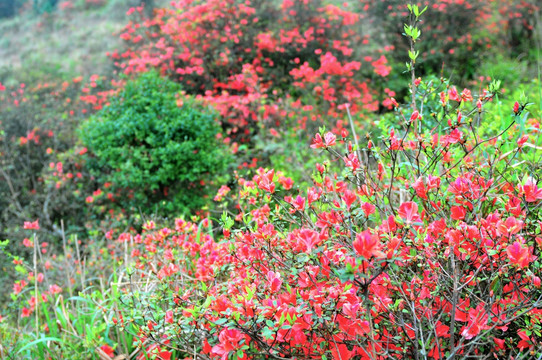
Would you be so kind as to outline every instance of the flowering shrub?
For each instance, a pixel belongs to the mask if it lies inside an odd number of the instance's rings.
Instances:
[[[6,242],[0,243],[0,250],[13,261],[17,278],[12,287],[10,310],[0,316],[0,357],[6,353],[25,358],[173,359],[178,358],[226,359],[293,358],[324,359],[387,359],[532,358],[542,351],[542,281],[540,277],[542,237],[542,205],[540,117],[524,95],[499,101],[499,80],[467,89],[435,76],[417,77],[420,7],[409,4],[410,20],[404,27],[409,46],[410,96],[405,104],[394,99],[390,88],[382,105],[394,112],[365,125],[365,136],[358,136],[361,103],[371,108],[372,100],[362,101],[365,91],[355,78],[360,65],[354,61],[343,62],[337,52],[328,50],[289,70],[294,81],[282,89],[279,81],[263,93],[256,62],[239,64],[244,77],[234,77],[201,96],[220,109],[256,109],[273,121],[261,126],[256,144],[266,136],[281,138],[280,118],[285,116],[295,135],[317,116],[344,117],[331,132],[322,127],[309,146],[319,155],[303,164],[278,155],[291,169],[258,168],[251,176],[236,172],[236,184],[222,184],[214,198],[216,205],[205,217],[145,222],[141,231],[105,222],[89,231],[93,239],[68,236],[61,230],[62,254],[51,253],[42,238],[41,217],[19,222],[26,237],[18,243],[32,251],[30,260],[9,253]],[[65,175],[77,171],[82,156],[95,171],[101,161],[108,166],[105,173],[95,172],[99,185],[87,202],[121,201],[140,190],[163,190],[172,181],[171,170],[185,165],[174,155],[182,152],[184,161],[195,160],[181,175],[199,177],[198,169],[216,162],[216,136],[208,136],[191,152],[163,140],[185,131],[184,141],[198,139],[190,120],[211,120],[173,83],[152,72],[126,84],[109,103],[102,97],[80,99],[100,112],[82,128],[81,136],[89,147],[66,150],[45,174],[45,183],[64,190],[83,185]],[[252,13],[250,3],[201,3],[180,1],[188,8],[184,14],[158,10],[154,19],[144,21],[144,29],[185,36],[195,29],[216,36],[207,16],[229,35],[223,42],[235,42],[235,31],[220,19],[242,19]],[[170,76],[173,70],[195,82],[185,63],[177,69],[175,55],[154,54],[150,45],[127,55],[129,67],[150,64]],[[385,56],[370,59],[375,75],[385,79],[390,70]],[[282,10],[292,17],[303,16],[292,7],[309,4],[284,1]],[[193,27],[168,28],[179,24],[174,18],[196,15]],[[257,38],[263,55],[275,38],[261,34]],[[273,102],[262,101],[261,94],[279,96],[282,91],[294,94]],[[193,72],[211,66],[201,59],[191,64]],[[146,207],[155,198],[146,195],[135,199]],[[334,15],[339,7],[321,7],[318,12]],[[217,90],[225,87],[239,92],[233,97]],[[227,125],[244,129],[247,124],[229,120]],[[159,151],[172,146],[176,150],[161,158]],[[244,108],[243,98],[263,107]],[[11,332],[4,317],[23,331]],[[232,143],[233,152],[243,152],[243,145]],[[261,159],[255,158],[246,167],[255,168]],[[204,150],[215,158],[195,157]],[[133,160],[124,156],[135,147]],[[350,16],[342,11],[343,26]],[[211,216],[223,212],[218,222]],[[170,20],[156,23],[166,14]],[[135,176],[119,175],[119,169]],[[275,70],[269,63],[267,76]],[[25,139],[35,141],[35,133]]]
[[[22,83],[14,85],[0,85],[0,224],[0,240],[10,239],[9,251],[18,256],[28,256],[32,247],[28,247],[23,242],[29,238],[20,229],[23,222],[40,218],[41,224],[40,236],[44,244],[43,251],[47,251],[58,246],[62,221],[68,234],[86,233],[85,225],[91,218],[84,194],[92,191],[92,182],[79,159],[72,162],[66,160],[65,153],[78,153],[81,149],[74,150],[77,139],[74,133],[76,126],[91,113],[102,107],[109,93],[107,79],[93,74],[88,80],[78,76],[68,81],[48,81],[33,85]],[[4,270],[0,276],[0,282],[11,283],[16,275]],[[9,259],[0,255],[0,267],[4,268],[9,267]],[[2,290],[0,297],[2,303],[10,295]]]
[[[518,176],[517,165],[525,161],[525,155],[540,148],[538,127],[527,128],[524,133],[510,132],[518,146],[514,153],[506,154],[499,150],[524,109],[510,109],[509,129],[488,138],[480,138],[475,131],[476,121],[483,121],[485,106],[498,89],[495,83],[480,93],[445,91],[435,126],[426,126],[419,110],[410,109],[380,142],[370,138],[355,146],[349,139],[329,133],[316,134],[311,147],[327,151],[334,160],[343,164],[341,173],[334,173],[334,162],[316,165],[313,186],[293,191],[291,180],[275,170],[259,169],[252,179],[239,178],[239,190],[233,193],[223,187],[217,196],[218,202],[226,196],[238,202],[238,213],[221,216],[223,240],[213,240],[212,223],[207,219],[195,224],[180,219],[169,229],[148,222],[143,233],[134,237],[121,233],[116,236],[118,248],[130,246],[131,253],[126,272],[133,287],[122,293],[122,317],[114,319],[139,327],[135,340],[152,358],[165,359],[205,355],[211,358],[299,357],[318,358],[414,358],[418,353],[434,359],[444,358],[529,356],[540,350],[540,317],[542,306],[539,253],[542,240],[541,214],[542,190],[536,177]],[[424,96],[416,99],[417,108],[422,108]]]
[[[22,83],[15,86],[4,86],[0,84],[0,165],[0,217],[4,225],[1,231],[6,231],[2,238],[18,239],[14,230],[19,227],[21,222],[37,218],[42,219],[42,227],[52,232],[54,224],[58,225],[61,219],[69,223],[82,217],[72,215],[79,212],[73,201],[63,201],[65,195],[59,191],[63,183],[81,181],[82,171],[80,164],[76,167],[70,168],[60,160],[61,154],[67,151],[75,145],[76,139],[74,132],[75,127],[89,114],[101,108],[110,92],[106,90],[107,84],[102,77],[93,74],[87,83],[82,77],[62,82],[48,82],[31,86]],[[80,225],[79,221],[73,222]]]
[[[351,102],[356,110],[364,105],[375,107],[367,75],[375,71],[385,77],[389,72],[385,58],[378,60],[368,57],[368,67],[363,71],[359,56],[367,39],[356,31],[360,16],[345,8],[333,5],[325,5],[320,1],[284,1],[280,3],[264,1],[248,2],[231,1],[173,1],[171,7],[156,10],[154,18],[131,22],[121,35],[129,47],[112,55],[125,73],[142,72],[154,67],[182,84],[187,93],[201,96],[219,110],[232,137],[237,133],[245,137],[250,134],[255,122],[265,120],[280,122],[279,110],[282,98],[300,93],[306,90],[314,92],[319,101],[332,110],[345,101]],[[142,13],[140,8],[130,11],[136,15]]]

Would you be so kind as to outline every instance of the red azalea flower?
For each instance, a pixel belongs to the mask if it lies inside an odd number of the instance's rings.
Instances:
[[[526,182],[524,186],[520,186],[520,193],[522,193],[525,198],[525,201],[530,202],[535,202],[541,199],[542,199],[542,188],[538,188],[536,183],[534,182],[533,178],[529,177]]]
[[[165,322],[171,324],[174,322],[173,317],[173,312],[174,311],[170,310],[166,312],[165,317]]]
[[[40,228],[39,223],[39,219],[32,222],[24,222],[23,228],[25,229],[32,230],[39,230]]]
[[[357,255],[362,257],[366,259],[369,259],[374,256],[378,258],[384,257],[385,255],[381,250],[381,244],[379,239],[377,235],[372,234],[366,230],[356,236],[356,240],[352,243],[355,251]]]
[[[229,353],[238,349],[239,347],[239,342],[243,339],[243,335],[239,330],[235,329],[223,329],[219,335],[219,344],[213,346],[211,352],[217,355],[221,356],[221,360],[227,360]]]
[[[513,110],[514,114],[517,115],[519,114],[520,105],[517,101],[514,103]]]
[[[111,358],[113,358],[115,356],[113,348],[106,344],[101,346],[100,345],[100,349],[105,353]]]
[[[466,214],[466,210],[461,206],[452,206],[451,209],[451,218],[455,220],[462,220],[465,218]]]
[[[509,259],[511,263],[518,266],[522,268],[528,266],[531,258],[530,253],[528,247],[524,247],[519,241],[515,241],[515,242],[507,247],[507,252]]]
[[[398,212],[399,216],[405,220],[407,224],[411,224],[415,222],[419,222],[422,220],[421,219],[418,213],[418,207],[417,203],[413,202],[405,202],[400,205]]]

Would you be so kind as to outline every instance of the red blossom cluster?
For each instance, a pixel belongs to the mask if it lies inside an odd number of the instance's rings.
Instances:
[[[246,138],[255,122],[268,121],[279,125],[289,106],[298,109],[310,104],[298,103],[299,95],[292,96],[291,87],[298,88],[300,93],[307,93],[322,105],[328,116],[339,118],[337,111],[339,104],[350,102],[352,111],[375,110],[378,104],[368,82],[374,73],[385,78],[392,70],[383,54],[378,57],[365,56],[366,65],[362,65],[359,54],[369,39],[359,33],[360,15],[349,9],[347,4],[337,6],[316,1],[286,0],[279,3],[255,1],[202,1],[186,0],[172,2],[171,7],[155,10],[154,18],[141,17],[142,9],[133,9],[130,14],[140,15],[141,19],[128,24],[121,35],[128,47],[111,55],[126,74],[142,72],[154,67],[180,82],[188,94],[198,94],[219,111],[228,127],[230,136],[238,137],[237,132]],[[312,116],[320,118],[325,114],[315,112]],[[304,127],[306,119],[299,124]]]
[[[146,19],[142,6],[128,11],[140,19],[128,25],[120,36],[130,47],[112,56],[127,75],[155,68],[183,84],[185,90],[176,99],[177,107],[185,106],[186,94],[197,95],[219,111],[235,154],[260,120],[271,126],[270,134],[278,139],[285,119],[296,117],[297,128],[306,129],[308,121],[335,119],[333,131],[319,130],[309,147],[330,157],[313,169],[295,169],[310,179],[309,183],[296,182],[279,169],[258,168],[259,158],[240,166],[255,169],[251,175],[235,174],[236,182],[221,186],[213,200],[223,213],[218,225],[205,208],[205,216],[172,220],[166,227],[152,220],[139,223],[140,229],[115,227],[113,215],[101,224],[107,246],[81,260],[83,242],[74,237],[67,242],[62,228],[64,258],[59,260],[37,236],[54,228],[55,217],[69,214],[68,205],[49,205],[49,197],[42,201],[43,217],[22,213],[16,229],[31,230],[34,236],[21,239],[20,245],[34,251],[32,268],[16,256],[13,261],[20,276],[11,293],[19,306],[21,322],[56,337],[49,314],[56,314],[59,334],[78,322],[67,315],[64,302],[84,300],[86,306],[97,306],[103,322],[87,345],[105,359],[132,353],[131,358],[168,360],[173,358],[240,359],[278,358],[321,359],[388,359],[529,358],[542,350],[542,178],[539,172],[540,121],[525,115],[527,104],[517,101],[510,110],[503,127],[494,133],[480,126],[491,117],[485,107],[498,91],[496,83],[477,92],[449,85],[443,78],[438,85],[416,77],[411,59],[411,106],[401,107],[388,87],[383,105],[395,113],[394,123],[380,136],[358,137],[351,113],[376,110],[379,106],[369,78],[382,80],[392,73],[387,58],[382,53],[367,55],[357,49],[369,40],[356,32],[363,16],[349,8],[305,0],[263,1],[178,0]],[[71,190],[78,200],[105,212],[104,204],[122,197],[110,191],[110,181],[82,196],[85,181],[95,181],[82,171],[81,157],[88,149],[47,143],[61,134],[34,126],[6,139],[18,151],[43,146],[45,170],[35,183],[60,196]],[[80,77],[61,85],[45,84],[30,91],[45,91],[66,105],[66,118],[102,109],[114,91],[100,91],[104,78],[94,74],[84,86]],[[466,27],[489,22],[489,10],[481,1],[441,0],[427,3],[434,12],[469,11]],[[0,83],[0,101],[19,108],[29,103],[24,84],[7,92]],[[466,43],[469,50],[489,43],[466,32],[457,39],[445,38],[443,51],[454,54],[453,42]],[[398,2],[361,2],[364,10],[387,3],[391,17],[409,15]],[[66,286],[49,281],[48,272],[60,271],[67,270]],[[75,275],[80,276],[81,296],[63,296],[74,291]],[[62,97],[63,92],[76,85],[81,87],[77,97]],[[438,22],[427,26],[428,33],[440,33],[446,28]],[[97,278],[103,291],[84,294]],[[85,280],[86,270],[100,273],[94,278]],[[108,261],[119,265],[113,270],[103,268]],[[115,280],[105,280],[115,270]],[[51,156],[69,148],[61,157]]]
[[[460,95],[451,87],[442,104],[440,125],[427,130],[415,127],[420,115],[408,117],[376,147],[369,147],[370,138],[359,148],[327,131],[315,135],[312,147],[326,151],[344,169],[339,173],[331,172],[328,165],[317,165],[312,187],[296,188],[290,178],[275,170],[259,169],[251,179],[238,178],[238,187],[221,187],[215,200],[236,202],[234,213],[221,217],[222,240],[212,238],[213,223],[207,218],[198,224],[177,219],[174,228],[161,228],[151,221],[140,235],[107,233],[122,248],[129,247],[136,276],[145,282],[156,281],[166,286],[153,295],[155,313],[133,318],[138,330],[138,343],[149,351],[173,351],[177,348],[193,349],[175,355],[189,357],[202,354],[214,359],[274,357],[386,359],[390,357],[407,359],[421,353],[432,359],[477,356],[490,358],[532,354],[540,348],[539,324],[542,319],[542,292],[539,268],[542,243],[542,223],[540,219],[542,187],[535,177],[516,178],[513,174],[524,150],[518,149],[514,159],[499,151],[486,154],[497,145],[495,139],[507,139],[505,132],[487,140],[476,137],[469,117],[479,115],[477,102],[484,104],[493,96],[488,90],[476,96],[465,89]],[[526,145],[538,137],[538,127],[534,126],[521,136]],[[177,333],[191,329],[193,337],[178,339]],[[449,100],[462,104],[459,111],[453,111]],[[136,308],[126,308],[124,319]],[[132,296],[127,290],[124,296],[127,303]],[[512,127],[517,115],[511,114]]]

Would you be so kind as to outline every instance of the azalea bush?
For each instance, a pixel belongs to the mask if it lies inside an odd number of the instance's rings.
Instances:
[[[80,122],[91,114],[102,108],[111,93],[107,79],[98,75],[94,75],[87,79],[78,77],[65,81],[47,82],[30,86],[24,83],[8,86],[0,84],[0,163],[3,167],[0,172],[1,218],[5,226],[1,231],[5,231],[4,237],[13,237],[21,222],[38,218],[42,219],[42,229],[52,234],[59,228],[61,219],[74,225],[82,226],[79,215],[71,216],[84,210],[84,202],[74,202],[63,189],[63,185],[67,183],[81,184],[84,180],[83,173],[87,174],[82,168],[82,163],[67,164],[62,161],[65,152],[78,152],[83,149],[76,145],[78,141],[75,131]]]
[[[67,358],[120,359],[287,359],[388,359],[532,358],[542,352],[542,284],[541,275],[542,207],[540,113],[538,89],[502,90],[502,82],[485,77],[468,89],[440,76],[420,76],[417,69],[422,58],[417,49],[424,9],[410,3],[405,33],[410,52],[406,70],[409,93],[405,99],[395,97],[393,89],[385,88],[380,105],[389,112],[376,118],[372,100],[362,101],[356,92],[364,86],[347,78],[356,78],[357,63],[342,63],[332,49],[288,72],[295,82],[283,88],[275,84],[276,95],[292,93],[281,99],[255,97],[253,144],[235,143],[233,128],[246,126],[227,121],[221,124],[230,130],[231,151],[245,158],[232,175],[236,181],[221,182],[211,205],[197,216],[179,216],[177,197],[167,198],[164,190],[177,176],[184,185],[205,174],[197,171],[218,159],[216,128],[210,115],[175,83],[152,72],[118,85],[117,96],[95,99],[100,111],[81,128],[82,144],[64,151],[45,176],[45,182],[73,192],[97,186],[85,202],[100,213],[103,221],[90,227],[87,234],[57,234],[63,249],[52,251],[44,243],[41,219],[18,223],[25,238],[16,244],[29,248],[26,259],[10,252],[10,242],[1,242],[0,250],[13,264],[12,300],[0,319],[0,357],[9,354],[31,359]],[[184,14],[162,10],[123,36],[136,43],[136,30],[152,38],[162,33],[188,35],[208,20],[228,19],[252,12],[250,4],[232,3],[219,9],[215,3],[180,2],[188,7]],[[158,40],[157,55],[148,44],[125,54],[127,71],[142,72],[155,67],[164,75],[184,77],[178,82],[199,79],[172,55],[181,48],[168,48]],[[172,202],[171,218],[144,221],[140,229],[126,224],[115,211],[104,217],[111,204],[150,208],[154,200]],[[198,95],[207,100],[224,95],[222,106],[246,96],[240,82],[237,99],[213,87]],[[371,58],[372,80],[389,77],[386,57]],[[177,175],[176,168],[184,166],[174,151],[164,158],[153,146],[177,149],[192,166]],[[198,144],[187,152],[168,141],[180,132]],[[92,169],[85,183],[63,175],[79,170]],[[284,2],[282,8],[290,17],[303,16],[294,7],[308,4]],[[195,16],[194,25],[174,30],[184,16]],[[194,71],[214,68],[202,59],[191,64]],[[254,80],[251,65],[240,64],[245,80]],[[201,143],[193,128],[213,129]],[[303,148],[304,132],[312,132],[312,141]],[[332,127],[317,127],[330,116],[334,119]],[[339,8],[322,7],[328,16]],[[8,324],[15,324],[21,332],[11,332]],[[275,149],[280,140],[288,150]],[[235,4],[240,10],[221,11]]]
[[[139,8],[129,12],[135,17],[121,35],[127,46],[111,55],[118,66],[126,73],[143,72],[154,67],[182,84],[187,93],[200,96],[218,109],[223,119],[223,126],[234,139],[241,138],[248,141],[248,136],[256,130],[256,123],[261,121],[280,122],[281,99],[291,96],[295,102],[306,90],[315,95],[324,110],[333,114],[339,104],[348,100],[356,110],[364,106],[375,107],[372,91],[368,82],[374,71],[386,76],[391,69],[387,66],[385,57],[373,56],[366,50],[367,37],[359,31],[359,15],[350,10],[345,2],[342,7],[318,1],[247,2],[233,1],[185,1],[173,2],[170,7],[157,9],[152,19],[141,16],[143,9]],[[366,67],[362,67],[361,55],[371,55],[363,60]]]
[[[171,227],[158,227],[153,222],[145,225],[144,232],[132,238],[123,232],[113,237],[118,247],[133,246],[125,275],[131,279],[122,296],[124,314],[113,321],[137,325],[136,339],[152,358],[162,359],[205,356],[212,358],[302,357],[317,358],[412,358],[421,353],[430,358],[501,357],[528,357],[540,350],[542,297],[540,271],[542,189],[538,186],[539,172],[526,177],[516,169],[540,148],[540,135],[537,125],[520,132],[518,120],[528,109],[508,109],[508,129],[487,138],[477,137],[475,120],[486,121],[485,107],[498,91],[496,82],[478,94],[462,91],[463,97],[445,91],[435,126],[427,124],[418,110],[396,107],[402,122],[379,140],[346,138],[326,131],[315,135],[311,148],[325,150],[333,161],[317,165],[313,174],[314,185],[294,190],[293,181],[276,170],[259,169],[252,178],[238,178],[238,191],[223,186],[215,200],[229,199],[239,204],[235,213],[225,212],[219,221],[223,237],[215,240],[216,224],[207,219],[195,223],[178,219]],[[500,150],[506,141],[515,141],[516,151],[507,154]],[[416,106],[422,108],[425,96],[416,93]]]
[[[46,82],[30,86],[24,83],[13,85],[0,85],[0,112],[2,116],[0,127],[0,141],[3,169],[2,184],[12,183],[11,194],[5,194],[2,198],[10,203],[11,211],[9,216],[27,220],[37,216],[47,218],[51,216],[35,213],[22,214],[15,209],[25,208],[29,195],[43,196],[44,176],[48,168],[56,168],[62,174],[62,164],[57,164],[57,155],[73,147],[77,141],[75,129],[80,122],[90,114],[101,109],[110,93],[106,79],[98,75],[92,75],[89,80],[78,77],[65,81]]]
[[[78,153],[82,148],[75,149],[77,140],[75,129],[82,120],[102,106],[109,93],[107,80],[97,75],[93,75],[88,79],[78,77],[65,81],[54,81],[35,84],[18,83],[11,85],[0,85],[0,239],[11,239],[10,250],[14,255],[29,256],[30,250],[22,243],[28,236],[21,232],[21,224],[25,221],[41,219],[41,237],[45,246],[54,247],[59,245],[59,236],[63,222],[67,233],[86,233],[85,224],[88,213],[84,195],[87,191],[92,192],[92,187],[87,186],[91,181],[81,162],[66,163],[64,153]],[[1,275],[2,281],[11,282],[14,277],[13,273],[5,271]],[[2,256],[0,262],[2,268],[9,266],[8,259]],[[1,292],[0,297],[5,300],[7,292]]]
[[[492,118],[486,107],[500,89],[496,81],[478,93],[465,89],[460,92],[445,82],[434,88],[439,100],[428,117],[423,110],[431,102],[422,85],[412,83],[414,103],[403,106],[394,101],[398,121],[380,139],[322,131],[314,136],[312,148],[327,152],[331,161],[317,164],[313,173],[313,185],[295,189],[292,179],[273,169],[259,169],[252,178],[239,177],[236,191],[224,185],[214,198],[218,203],[227,198],[237,204],[236,211],[227,206],[219,222],[223,236],[217,237],[216,223],[207,218],[193,223],[178,218],[171,227],[159,227],[149,221],[141,234],[111,233],[112,249],[130,248],[123,276],[130,279],[120,294],[123,306],[111,321],[123,330],[130,323],[134,340],[147,355],[159,359],[201,357],[218,358],[297,357],[320,358],[412,358],[420,354],[429,358],[502,357],[528,357],[540,351],[542,298],[539,255],[542,237],[540,172],[536,170],[525,176],[518,166],[537,168],[530,158],[540,150],[539,120],[532,120],[532,126],[522,127],[521,120],[528,112],[528,104],[517,102],[508,110],[507,126],[495,134],[479,134],[477,127]],[[502,150],[512,140],[516,146],[513,152]],[[113,355],[123,354],[121,346],[109,349]]]

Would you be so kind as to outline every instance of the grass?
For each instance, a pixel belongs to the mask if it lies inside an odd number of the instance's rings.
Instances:
[[[72,0],[74,7],[70,9],[57,9],[54,13],[37,15],[30,8],[12,19],[0,19],[0,83],[9,84],[35,79],[46,81],[53,78],[61,78],[68,79],[79,75],[88,76],[92,74],[106,75],[113,71],[112,63],[105,53],[119,47],[122,43],[117,34],[128,21],[126,11],[140,2],[135,0],[109,0],[102,6],[85,5],[85,0]],[[156,2],[157,7],[163,1]]]

